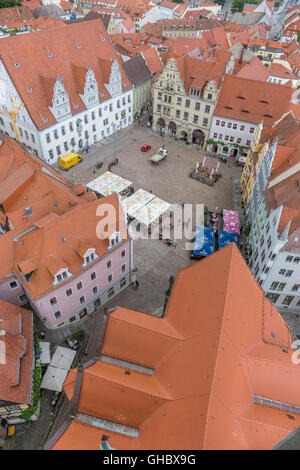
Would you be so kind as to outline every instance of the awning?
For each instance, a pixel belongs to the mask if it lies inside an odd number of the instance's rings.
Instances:
[[[157,197],[156,197],[137,212],[135,214],[135,218],[137,222],[148,226],[157,221],[159,217],[171,208],[171,204]]]
[[[233,232],[229,232],[224,230],[220,230],[219,233],[219,240],[218,238],[219,245],[219,249],[224,247],[229,244],[233,242],[235,242],[238,247],[238,234]]]
[[[40,345],[41,352],[40,357],[40,361],[42,365],[49,364],[50,364],[51,360],[50,353],[50,343],[48,342],[42,342],[41,340]]]
[[[223,212],[223,222],[224,222],[223,226],[223,230],[231,232],[240,233],[240,228],[239,213],[236,211],[228,210],[224,209]]]
[[[58,346],[55,351],[54,353],[51,361],[50,366],[63,369],[68,370],[70,369],[76,354],[76,351],[75,351],[71,349],[59,346]]]
[[[41,387],[41,388],[45,389],[50,390],[61,392],[63,384],[68,374],[68,370],[50,366],[48,366],[47,370],[42,380]]]
[[[193,252],[194,254],[202,256],[207,256],[211,254],[215,251],[215,247],[214,228],[202,227],[197,226],[196,229],[195,234],[195,238]]]

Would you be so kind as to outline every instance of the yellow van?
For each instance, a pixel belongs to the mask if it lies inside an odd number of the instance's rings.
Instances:
[[[75,153],[70,153],[60,158],[60,165],[63,169],[67,170],[71,167],[77,165],[81,160],[82,162],[82,158],[79,154]]]

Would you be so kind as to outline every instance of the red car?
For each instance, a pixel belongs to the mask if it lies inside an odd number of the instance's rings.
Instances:
[[[149,145],[145,145],[141,147],[141,151],[145,152],[151,149],[151,146]]]

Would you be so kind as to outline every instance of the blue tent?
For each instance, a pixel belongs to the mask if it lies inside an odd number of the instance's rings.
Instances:
[[[211,254],[215,251],[215,247],[214,228],[202,227],[197,226],[196,228],[194,245],[193,250],[193,254],[203,256],[207,256]]]
[[[235,242],[238,247],[238,234],[234,232],[224,231],[226,230],[220,230],[219,233],[219,240],[218,238],[219,245],[219,249],[224,247],[229,244],[233,242]]]

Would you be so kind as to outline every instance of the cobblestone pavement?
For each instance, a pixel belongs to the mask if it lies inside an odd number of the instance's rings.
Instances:
[[[143,188],[171,203],[181,202],[190,203],[203,203],[213,212],[217,206],[220,213],[223,208],[234,209],[233,180],[240,177],[241,169],[234,166],[232,162],[220,164],[221,178],[213,187],[189,178],[189,173],[196,165],[198,161],[202,162],[204,156],[192,147],[153,134],[144,123],[131,128],[107,139],[105,144],[96,144],[80,164],[67,172],[60,170],[65,177],[76,184],[81,182],[85,184],[106,171],[108,164],[117,156],[120,163],[113,168],[113,172],[132,181],[135,189]],[[169,278],[181,268],[193,263],[190,259],[183,240],[177,240],[176,247],[166,245],[162,240],[134,240],[134,264],[137,269],[138,289],[129,288],[114,298],[104,307],[109,308],[121,306],[152,314],[163,307],[165,300],[165,293],[169,286]],[[38,449],[42,447],[52,421],[50,402],[53,392],[42,391],[41,418],[28,429],[26,433],[15,437],[14,449]],[[91,340],[82,357],[83,363],[93,356],[103,324],[103,310],[99,310],[87,318],[79,328],[84,328]],[[167,145],[168,157],[158,166],[153,166],[148,159],[163,143]],[[206,166],[214,169],[218,161],[217,158],[206,157]],[[145,144],[151,144],[152,150],[146,153],[140,152],[140,147]],[[60,417],[59,422],[63,420],[64,402],[61,409],[57,406]],[[98,170],[94,167],[99,161],[103,162],[102,168]],[[46,340],[54,341],[51,334],[47,333]],[[59,427],[55,421],[55,428]]]

